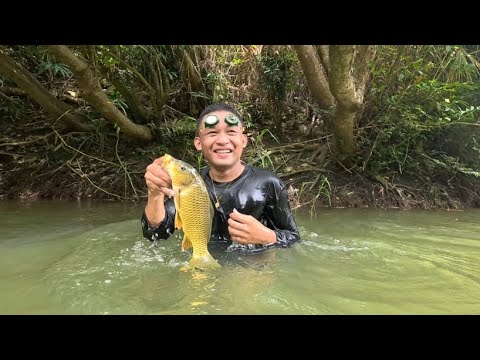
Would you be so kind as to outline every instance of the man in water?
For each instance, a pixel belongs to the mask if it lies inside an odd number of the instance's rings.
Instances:
[[[226,104],[213,104],[204,110],[197,121],[197,135],[193,141],[197,150],[201,151],[209,166],[201,170],[200,174],[204,180],[214,208],[212,233],[209,245],[220,245],[226,248],[234,242],[240,248],[256,251],[276,246],[287,247],[300,240],[299,232],[288,202],[288,194],[284,183],[270,171],[253,167],[240,160],[247,141],[241,117],[234,108]],[[173,197],[172,182],[169,176],[162,168],[162,157],[154,160],[146,169],[145,178],[148,191],[148,200],[141,221],[143,234],[148,240],[166,239],[174,232],[175,208]]]

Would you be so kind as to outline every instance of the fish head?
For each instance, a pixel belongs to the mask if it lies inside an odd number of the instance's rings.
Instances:
[[[162,166],[169,175],[172,180],[172,183],[177,187],[182,187],[187,186],[194,182],[196,178],[196,171],[194,167],[182,161],[175,158],[168,154],[164,154]]]

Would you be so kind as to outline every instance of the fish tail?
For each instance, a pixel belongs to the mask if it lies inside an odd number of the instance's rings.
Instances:
[[[209,269],[216,269],[221,267],[217,260],[215,260],[211,254],[209,253],[208,253],[203,256],[193,256],[190,261],[189,264],[189,268],[191,269],[195,269],[195,268],[204,270]]]

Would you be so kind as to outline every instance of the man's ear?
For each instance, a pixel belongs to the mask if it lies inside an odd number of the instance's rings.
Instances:
[[[194,145],[196,149],[200,151],[201,149],[202,151],[202,147],[201,142],[199,137],[195,137],[194,140]]]
[[[244,135],[243,133],[243,139],[244,137],[243,141],[244,145],[243,143],[243,148],[247,148],[246,147],[248,143],[248,138],[245,133]]]

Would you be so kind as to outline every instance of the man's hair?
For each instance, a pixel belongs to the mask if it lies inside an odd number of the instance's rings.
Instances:
[[[215,104],[210,105],[204,109],[197,120],[197,132],[200,127],[201,123],[201,122],[204,116],[210,113],[218,111],[228,111],[234,114],[239,118],[240,122],[243,127],[243,120],[239,113],[238,113],[234,107],[225,103],[217,103]]]

